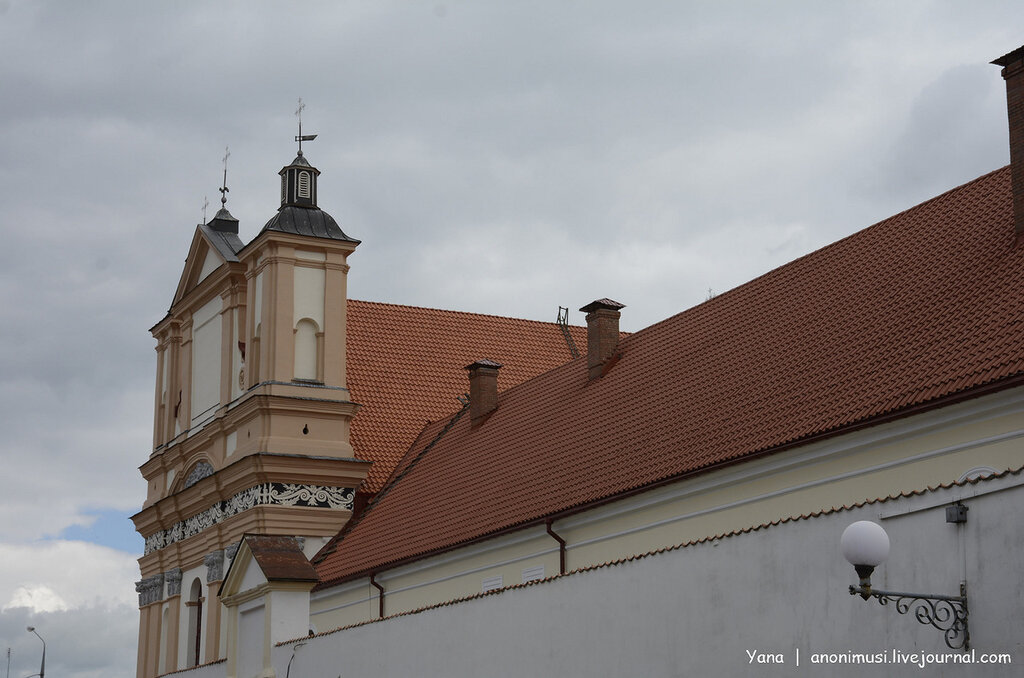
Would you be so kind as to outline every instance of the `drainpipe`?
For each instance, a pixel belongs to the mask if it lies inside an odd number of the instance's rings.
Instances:
[[[384,617],[384,597],[385,593],[384,589],[380,584],[376,582],[375,578],[375,574],[370,574],[370,584],[376,588],[379,592],[379,617],[382,618]]]
[[[546,521],[546,532],[559,543],[559,558],[560,574],[565,574],[566,570],[566,541],[563,539],[553,531],[552,526],[553,520],[549,518]]]

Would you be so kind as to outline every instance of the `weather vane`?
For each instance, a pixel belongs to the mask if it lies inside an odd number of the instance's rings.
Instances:
[[[225,154],[223,158],[223,163],[224,167],[223,172],[223,182],[222,186],[219,190],[222,194],[221,200],[222,206],[226,206],[226,194],[229,190],[226,185],[227,160],[231,156],[228,148],[226,145],[225,150]]]
[[[295,141],[298,142],[298,155],[302,156],[302,149],[301,145],[303,141],[313,141],[317,136],[316,134],[308,135],[302,135],[302,125],[301,114],[305,107],[301,97],[298,100],[298,107],[295,112],[295,114],[298,118],[298,134],[295,138]]]
[[[207,222],[206,217],[208,204],[208,197],[204,195],[204,203],[202,207],[203,217],[203,223],[206,224]]]

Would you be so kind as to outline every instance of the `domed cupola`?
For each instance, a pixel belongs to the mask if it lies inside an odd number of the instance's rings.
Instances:
[[[346,235],[331,216],[317,206],[317,181],[320,173],[304,156],[302,149],[302,141],[313,141],[317,135],[302,135],[301,111],[304,107],[300,98],[299,115],[299,133],[295,138],[299,145],[297,156],[291,163],[280,170],[281,182],[281,204],[276,215],[271,218],[264,227],[262,231],[273,231],[359,243],[359,241]]]

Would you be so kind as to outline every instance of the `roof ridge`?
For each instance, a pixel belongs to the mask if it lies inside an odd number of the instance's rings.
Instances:
[[[366,305],[373,305],[390,307],[398,309],[404,309],[428,311],[449,314],[506,320],[544,325],[559,326],[557,322],[551,321],[547,321],[511,316],[464,311],[406,304],[402,304],[390,302],[371,301],[349,298],[348,301]],[[569,324],[570,328],[586,329],[586,325],[575,325]]]
[[[628,335],[631,337],[640,334],[694,310],[716,302],[727,295],[735,296],[736,292],[761,280],[781,270],[789,268],[806,259],[832,249],[874,228],[890,222],[908,213],[926,206],[972,185],[983,181],[996,174],[1009,170],[1010,165],[1005,165],[947,190],[939,194],[889,216],[851,233],[837,240],[833,241],[773,268],[736,286],[715,295],[711,298],[676,313]]]

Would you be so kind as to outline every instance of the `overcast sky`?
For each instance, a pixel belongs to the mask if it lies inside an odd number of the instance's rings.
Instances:
[[[138,539],[126,517],[140,509],[145,487],[137,468],[150,453],[155,345],[147,330],[167,312],[205,197],[216,212],[225,146],[230,146],[228,206],[249,241],[279,206],[278,170],[295,156],[296,99],[305,99],[304,132],[320,134],[305,154],[321,171],[319,201],[361,245],[350,259],[349,291],[354,298],[553,320],[560,304],[574,310],[602,296],[624,302],[623,329],[636,331],[793,259],[1008,162],[1004,84],[991,60],[1024,43],[1022,2],[520,2],[39,2],[0,0],[0,469],[0,651],[12,646],[11,676],[37,672],[40,644],[24,627],[33,623],[47,640],[50,672],[72,678],[134,676]]]

